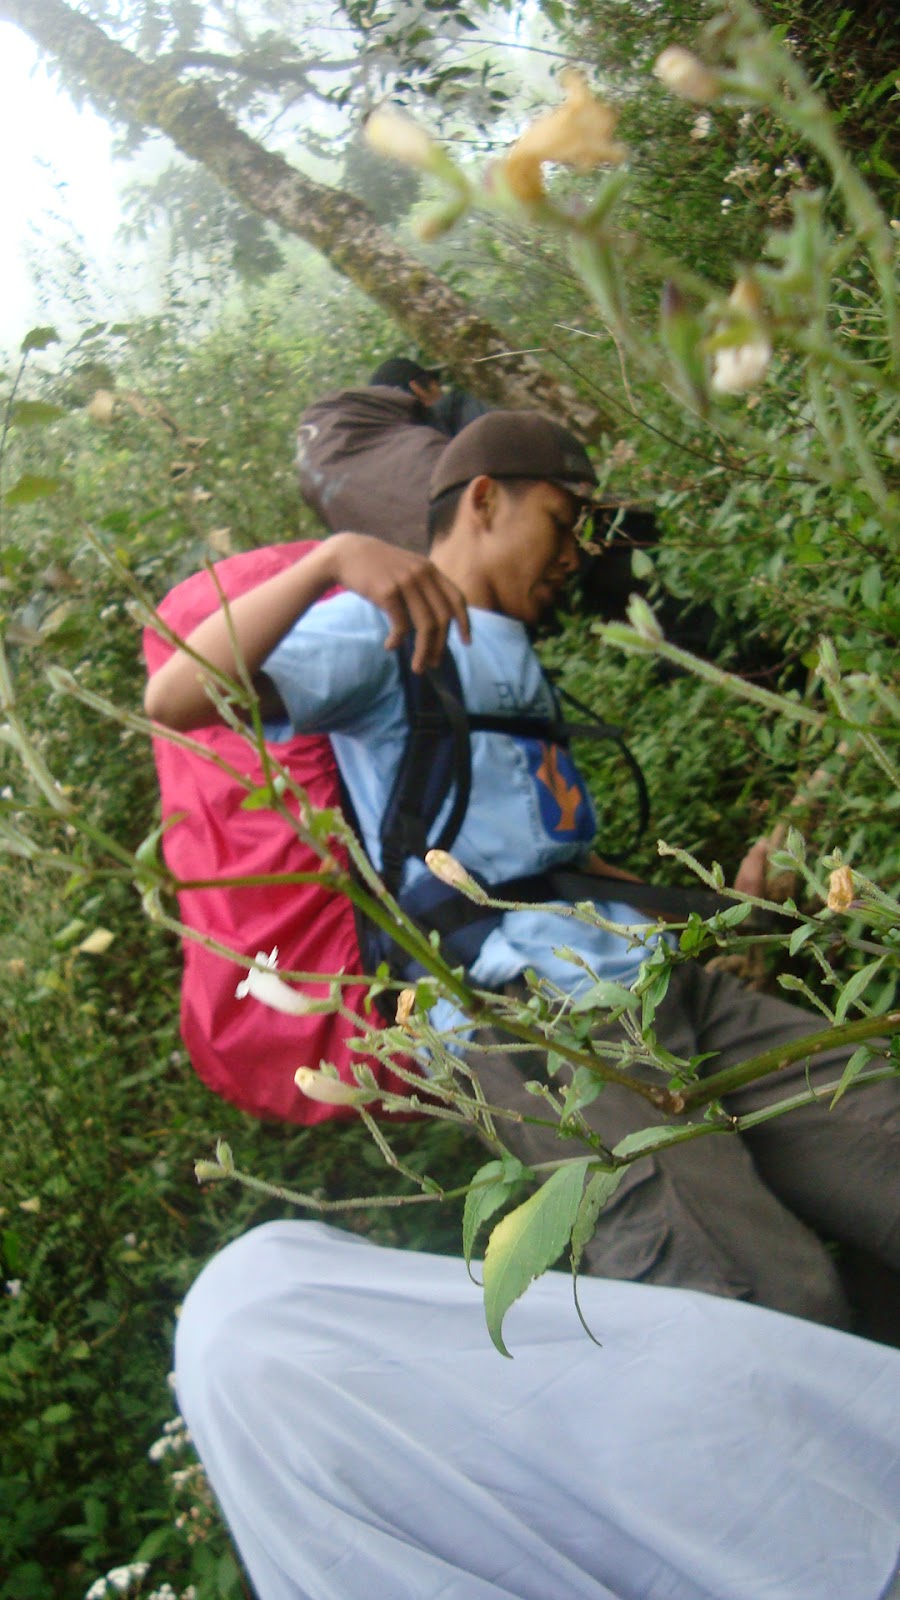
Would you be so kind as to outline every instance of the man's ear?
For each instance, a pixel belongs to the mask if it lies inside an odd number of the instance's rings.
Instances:
[[[490,528],[496,512],[498,493],[498,485],[489,475],[481,475],[470,481],[469,490],[472,507],[485,527]]]

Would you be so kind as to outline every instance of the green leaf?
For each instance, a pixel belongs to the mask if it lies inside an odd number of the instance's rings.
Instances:
[[[67,1402],[58,1402],[47,1407],[40,1416],[41,1423],[45,1426],[59,1426],[69,1421],[73,1415],[73,1408]]]
[[[661,1125],[654,1127],[648,1127],[634,1132],[626,1136],[613,1147],[613,1155],[622,1158],[642,1153],[647,1148],[661,1146],[683,1140],[690,1132],[690,1126]]]
[[[61,479],[37,475],[23,474],[4,497],[5,504],[13,506],[30,503],[38,499],[56,494],[63,486]]]
[[[729,927],[738,925],[746,919],[752,912],[754,908],[748,900],[743,902],[737,902],[721,912],[716,914],[714,921],[716,925]]]
[[[788,947],[790,955],[794,955],[817,930],[818,926],[815,922],[808,922],[794,929],[790,937]]]
[[[12,408],[11,421],[20,426],[29,426],[47,423],[58,419],[66,415],[64,407],[41,401],[26,401],[17,402]]]
[[[860,597],[868,610],[877,610],[881,601],[882,589],[882,575],[879,566],[871,563],[864,571],[861,577],[859,587]]]
[[[571,1235],[571,1263],[573,1275],[577,1275],[583,1251],[593,1236],[599,1214],[613,1196],[623,1175],[624,1169],[612,1170],[605,1169],[595,1172],[588,1183],[580,1203]]]
[[[638,1009],[639,997],[626,987],[610,980],[596,980],[573,1004],[571,1008],[574,1014],[588,1010],[605,1009],[611,1010]]]
[[[51,344],[59,341],[59,336],[55,328],[51,326],[37,326],[27,333],[20,347],[22,353],[44,349]]]
[[[484,1296],[487,1325],[493,1343],[502,1355],[510,1356],[502,1340],[502,1324],[507,1310],[524,1292],[532,1281],[556,1261],[567,1243],[580,1206],[585,1174],[591,1158],[583,1158],[558,1168],[536,1193],[500,1221],[491,1234],[484,1259]]]
[[[463,1244],[465,1261],[468,1269],[478,1233],[483,1224],[508,1200],[526,1174],[526,1169],[512,1157],[505,1160],[493,1160],[484,1165],[473,1177],[472,1185],[466,1195],[463,1219]]]
[[[240,809],[250,811],[272,808],[275,802],[275,796],[271,785],[267,783],[246,794],[240,803]]]
[[[834,1018],[837,1023],[842,1022],[850,1006],[859,998],[886,960],[885,953],[853,975],[843,989],[835,1005]]]
[[[863,1044],[855,1050],[848,1061],[831,1102],[829,1110],[833,1108],[863,1069],[873,1057],[873,1051],[869,1045]]]
[[[578,1066],[573,1074],[571,1082],[565,1090],[564,1095],[562,1120],[566,1121],[586,1106],[592,1104],[603,1088],[603,1080],[587,1066]]]

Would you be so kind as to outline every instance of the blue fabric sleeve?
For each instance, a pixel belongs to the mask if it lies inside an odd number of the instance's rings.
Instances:
[[[384,698],[396,691],[397,675],[392,654],[383,649],[389,630],[388,620],[376,606],[354,594],[346,592],[315,604],[286,634],[260,667],[277,688],[294,732],[337,732],[352,726],[355,732],[362,733],[369,722],[378,723]],[[271,736],[283,735],[283,725],[272,725]]]

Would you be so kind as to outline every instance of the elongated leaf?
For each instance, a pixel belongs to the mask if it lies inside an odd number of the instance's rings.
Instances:
[[[489,1161],[474,1176],[471,1187],[466,1196],[463,1220],[463,1239],[464,1257],[468,1269],[479,1230],[512,1195],[526,1174],[526,1169],[513,1158]]]
[[[647,1148],[678,1142],[684,1139],[689,1130],[688,1126],[661,1125],[657,1127],[650,1127],[639,1130],[626,1136],[613,1147],[613,1154],[618,1157],[630,1156],[641,1152]]]
[[[796,927],[790,937],[788,949],[791,955],[795,954],[818,929],[818,924],[814,922],[809,922]]]
[[[835,1006],[834,1018],[837,1023],[842,1022],[849,1008],[861,995],[884,963],[886,956],[882,955],[855,973],[842,990]]]
[[[64,407],[42,401],[20,401],[15,404],[12,411],[12,422],[19,426],[28,426],[44,424],[58,419],[66,414]]]
[[[35,350],[41,350],[55,342],[59,342],[59,335],[54,327],[47,325],[34,327],[27,333],[20,346],[21,352],[25,353]]]
[[[573,1275],[577,1275],[584,1249],[593,1236],[599,1214],[613,1196],[623,1175],[624,1168],[616,1170],[601,1170],[594,1173],[587,1185],[579,1206],[571,1237],[571,1263]]]
[[[537,1192],[498,1223],[491,1234],[484,1260],[484,1296],[486,1320],[492,1341],[501,1354],[510,1356],[502,1340],[502,1325],[507,1310],[524,1292],[531,1282],[557,1260],[569,1238],[579,1209],[589,1157],[559,1167]]]
[[[855,1050],[848,1061],[829,1107],[832,1110],[856,1078],[873,1057],[874,1053],[870,1046],[863,1044]]]
[[[29,474],[23,474],[4,497],[5,504],[12,506],[29,503],[35,500],[53,495],[63,487],[61,479]]]

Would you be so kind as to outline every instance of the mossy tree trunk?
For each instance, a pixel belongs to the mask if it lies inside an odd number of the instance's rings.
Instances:
[[[311,245],[394,318],[406,333],[476,393],[493,403],[546,409],[586,439],[596,435],[604,420],[529,356],[515,352],[503,334],[433,272],[399,246],[355,197],[310,179],[242,130],[201,86],[189,84],[144,61],[107,36],[95,23],[60,0],[0,0],[0,18],[20,27],[58,65],[67,81],[78,84],[103,117],[166,134],[181,152],[200,163],[248,208]]]

